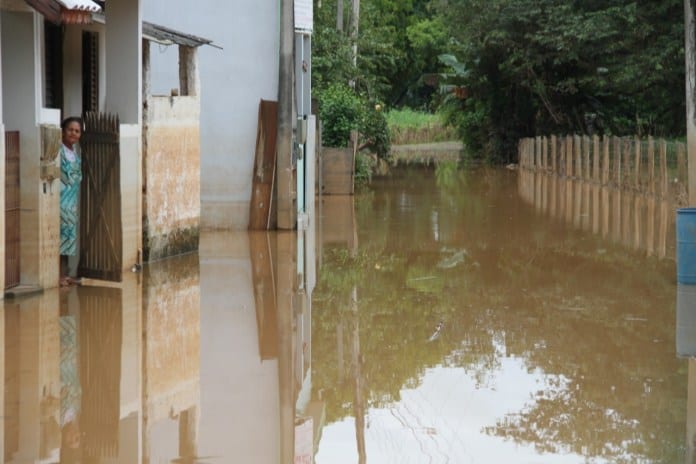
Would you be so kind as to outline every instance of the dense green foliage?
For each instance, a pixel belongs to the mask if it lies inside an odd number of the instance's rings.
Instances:
[[[338,83],[330,86],[320,94],[320,118],[323,124],[322,138],[322,142],[325,146],[336,147],[347,147],[350,139],[351,131],[358,129],[358,123],[361,111],[360,106],[360,99],[351,90],[347,85]]]
[[[429,0],[374,0],[360,3],[360,15],[357,66],[352,65],[350,30],[350,1],[344,0],[344,24],[342,30],[336,28],[337,0],[314,0],[315,28],[313,42],[313,87],[320,93],[334,82],[355,82],[356,90],[372,101],[384,101],[390,106],[406,106],[427,108],[435,88],[423,84],[422,74],[445,69],[438,63],[437,56],[447,51],[449,32]]]
[[[351,131],[358,131],[359,135],[358,145],[360,149],[368,149],[371,153],[375,153],[379,158],[386,159],[389,154],[390,142],[388,125],[384,114],[378,106],[371,106],[366,100],[358,95],[346,84],[336,83],[331,85],[320,94],[320,118],[323,123],[322,142],[325,146],[338,147],[348,147]]]
[[[504,163],[514,159],[519,137],[555,133],[596,133],[682,136],[685,127],[684,90],[683,2],[676,0],[635,1],[627,0],[375,0],[361,3],[357,65],[353,66],[349,28],[350,2],[345,0],[345,25],[342,32],[336,29],[336,0],[315,1],[315,24],[313,74],[315,90],[321,93],[333,82],[354,82],[356,91],[370,101],[384,101],[389,107],[400,106],[431,110],[441,109],[449,123],[455,126],[473,157]],[[438,83],[443,93],[434,92]]]
[[[449,96],[444,100],[449,120],[458,126],[464,139],[476,153],[493,160],[506,161],[513,159],[518,138],[529,135],[567,132],[590,133],[676,135],[684,132],[684,113],[683,2],[674,0],[649,2],[638,2],[623,0],[570,2],[557,0],[452,0],[447,3],[447,15],[443,15],[457,43],[452,51],[465,69],[451,67],[467,90],[468,98],[460,99]]]

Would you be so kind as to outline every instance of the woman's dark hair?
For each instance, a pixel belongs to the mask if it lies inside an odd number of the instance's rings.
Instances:
[[[80,117],[72,116],[73,117],[68,117],[64,119],[61,123],[61,129],[64,131],[71,123],[75,122],[79,124],[82,133],[83,131],[84,133],[84,128],[82,119]]]

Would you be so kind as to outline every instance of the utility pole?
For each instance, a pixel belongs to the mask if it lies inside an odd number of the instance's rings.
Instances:
[[[696,21],[694,15],[696,11],[696,0],[685,0],[685,54],[686,76],[686,125],[687,141],[688,173],[688,188],[689,198],[688,202],[690,206],[696,205]]]
[[[353,45],[352,44],[353,58],[353,66],[356,67],[357,65],[358,42],[359,20],[360,0],[352,0],[352,4],[351,27],[350,32]]]
[[[342,33],[344,28],[343,24],[344,22],[344,1],[342,0],[337,0],[337,6],[336,25],[336,30]]]
[[[295,120],[294,109],[294,0],[280,0],[280,33],[279,56],[278,116],[277,133],[277,159],[276,163],[277,181],[277,225],[279,229],[288,230],[294,230],[296,225],[295,186],[293,171],[293,137]]]

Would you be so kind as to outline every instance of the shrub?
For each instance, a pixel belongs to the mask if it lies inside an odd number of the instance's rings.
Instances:
[[[347,147],[350,139],[350,134],[352,130],[357,130],[360,116],[360,99],[346,84],[332,84],[319,96],[320,104],[319,116],[322,122],[322,141],[323,145],[331,147]]]
[[[362,106],[366,109],[362,113],[359,123],[360,143],[362,148],[366,148],[377,155],[381,159],[388,159],[390,151],[390,133],[386,118],[383,112],[377,109],[377,104],[373,106]]]

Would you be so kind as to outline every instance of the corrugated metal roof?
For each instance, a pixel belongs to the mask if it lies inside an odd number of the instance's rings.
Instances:
[[[100,12],[101,8],[98,4],[91,0],[55,0],[65,8],[69,10],[76,10],[94,12]]]
[[[174,30],[166,27],[143,21],[142,26],[142,30],[143,38],[165,45],[172,45],[174,44],[191,47],[198,47],[204,45],[208,45],[220,48],[212,43],[212,40]]]

